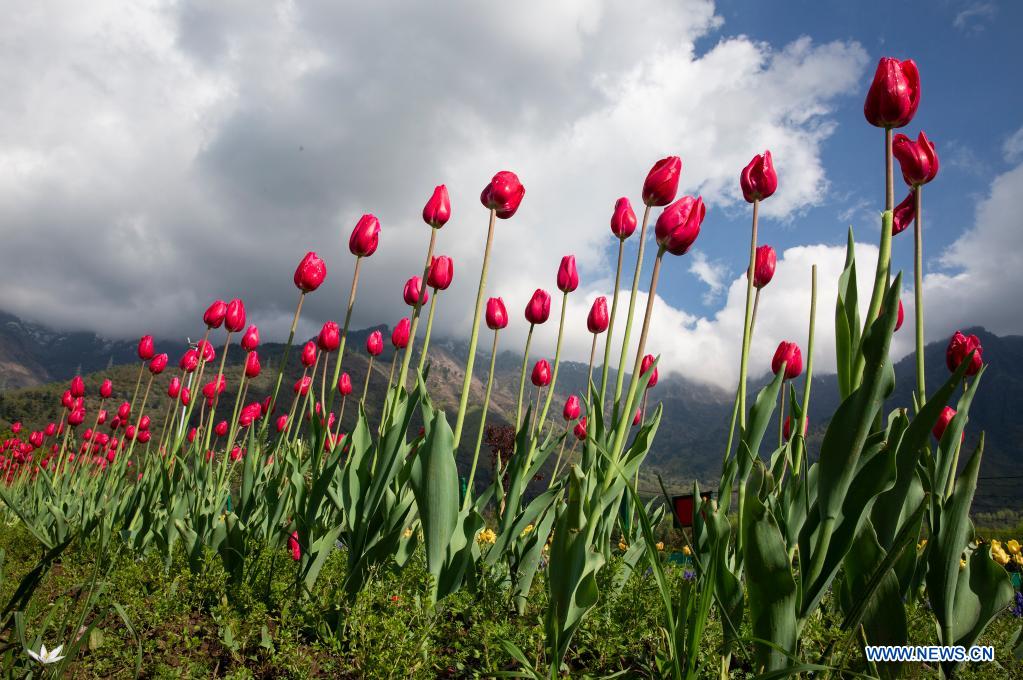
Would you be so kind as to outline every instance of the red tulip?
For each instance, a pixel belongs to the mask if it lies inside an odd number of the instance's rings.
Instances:
[[[450,218],[451,211],[450,206],[450,200],[446,186],[442,184],[436,187],[431,197],[424,207],[422,215],[425,222],[433,228],[440,228],[444,226]]]
[[[525,194],[525,190],[515,173],[508,171],[500,171],[492,179],[490,183],[486,186],[481,194],[481,201],[485,207],[496,211],[496,217],[503,219],[507,219],[513,216],[517,210]]]
[[[228,332],[233,333],[242,331],[245,327],[246,317],[245,309],[243,301],[239,299],[233,299],[228,305],[224,320],[225,327]]]
[[[957,413],[957,411],[949,406],[945,406],[938,418],[932,430],[933,436],[940,442],[947,427],[950,422]],[[964,432],[963,437],[966,436]]]
[[[261,366],[257,351],[252,351],[247,354],[244,370],[245,376],[250,379],[258,377],[261,371]]]
[[[875,75],[867,94],[864,106],[864,114],[867,121],[877,127],[899,128],[908,124],[916,113],[920,99],[920,83],[918,70],[913,60],[900,61],[889,57],[884,57],[879,61]]]
[[[140,360],[147,361],[153,357],[155,353],[154,342],[153,337],[149,335],[145,335],[139,340],[137,351]]]
[[[294,386],[294,391],[304,397],[308,393],[312,380],[311,376],[304,376],[297,381]]]
[[[401,319],[392,331],[391,338],[392,345],[396,349],[403,349],[407,347],[410,338],[411,326],[409,318],[406,317]]]
[[[450,257],[441,255],[433,258],[427,279],[427,285],[436,290],[446,290],[451,284],[453,277],[453,263]]]
[[[783,426],[783,438],[786,442],[790,439],[791,431],[791,423],[792,419],[791,416],[787,416]],[[803,433],[804,437],[808,428],[808,418],[804,417],[803,426]]]
[[[198,367],[199,361],[199,355],[197,349],[191,349],[186,351],[179,362],[179,366],[185,373],[192,373]]]
[[[894,330],[897,331],[900,329],[903,324],[904,320],[904,308],[902,302],[900,298],[898,306],[897,321]]]
[[[495,331],[505,328],[508,322],[508,318],[506,308],[501,297],[493,297],[487,300],[486,309],[486,321],[488,328]]]
[[[208,363],[212,362],[216,356],[216,352],[211,343],[205,340],[198,340],[196,348],[201,355],[203,362]]]
[[[150,372],[154,375],[158,375],[164,371],[168,363],[168,356],[165,352],[161,354],[157,355],[150,361],[149,368]]]
[[[208,328],[219,328],[224,322],[228,308],[227,303],[221,300],[215,300],[207,309],[203,317],[204,321]]]
[[[893,145],[893,154],[900,164],[904,180],[911,188],[928,183],[936,177],[939,167],[939,161],[933,143],[926,137],[925,133],[921,131],[916,142],[901,133],[894,136]]]
[[[568,397],[564,406],[563,412],[563,416],[566,421],[572,421],[578,419],[581,412],[580,399],[574,394]]]
[[[29,442],[33,447],[37,449],[41,447],[43,443],[44,439],[43,432],[39,431],[33,431],[29,437]]]
[[[574,428],[573,432],[577,439],[581,441],[585,441],[587,434],[587,417],[583,416],[579,421]]]
[[[894,208],[893,215],[893,219],[892,234],[895,235],[903,231],[914,223],[915,215],[915,195],[913,190],[911,189],[907,197]]]
[[[317,339],[317,345],[319,349],[325,352],[332,352],[337,350],[340,345],[340,329],[337,323],[330,321],[326,321],[322,327]]]
[[[429,298],[429,294],[426,290],[422,290],[422,282],[420,276],[412,276],[405,284],[403,291],[403,297],[406,304],[413,307],[418,303],[421,305],[425,305]],[[422,292],[422,296],[420,299],[420,292]]]
[[[755,260],[753,286],[759,289],[767,285],[772,279],[774,275],[776,267],[776,254],[773,248],[767,244],[757,247]]]
[[[105,409],[98,410],[97,424],[104,424],[107,418],[108,413]]]
[[[664,206],[672,202],[677,194],[682,166],[681,159],[676,156],[671,156],[658,161],[649,172],[645,180],[642,193],[644,203],[648,206]]]
[[[771,367],[773,373],[777,375],[783,362],[786,362],[785,374],[784,379],[793,379],[800,375],[802,368],[802,359],[800,349],[796,343],[783,341],[779,345],[773,357]]]
[[[658,218],[655,229],[657,243],[667,251],[674,255],[684,255],[694,243],[700,232],[700,227],[704,218],[706,210],[701,197],[696,198],[686,196],[667,207]]]
[[[755,155],[748,165],[744,168],[740,175],[740,183],[743,195],[746,201],[752,203],[757,200],[766,199],[775,193],[778,185],[777,175],[773,165],[771,153],[768,149],[762,154]]]
[[[11,430],[14,435],[18,435],[22,428],[22,424],[19,420],[11,424]]]
[[[254,351],[258,347],[260,340],[258,328],[254,325],[250,325],[244,334],[241,341],[241,346],[244,350],[249,352]]]
[[[53,437],[56,433],[57,427],[55,423],[49,422],[45,428],[44,432],[46,437]]]
[[[557,275],[557,284],[559,289],[566,293],[570,293],[577,289],[579,282],[575,259],[573,255],[567,255],[562,258]]]
[[[216,379],[212,380],[204,385],[202,391],[203,396],[208,400],[211,401],[218,395],[222,393],[226,387],[226,379],[221,375]]]
[[[314,251],[310,251],[303,258],[297,267],[293,278],[295,286],[305,293],[314,291],[321,285],[325,278],[327,273],[326,267],[324,261],[318,257]]]
[[[228,432],[228,425],[227,421],[221,421],[214,427],[214,432],[216,436],[221,437],[225,436]]]
[[[340,376],[338,381],[337,388],[340,395],[346,396],[352,393],[352,386],[349,374],[344,371]]]
[[[232,462],[236,462],[241,459],[244,455],[245,450],[239,446],[235,446],[232,450],[230,454],[230,458]]]
[[[175,399],[179,396],[182,387],[180,379],[176,376],[173,376],[168,386],[167,393],[170,398]]]
[[[275,424],[275,428],[278,433],[282,432],[287,428],[288,415],[280,415],[276,420]]]
[[[74,398],[71,393],[70,390],[66,390],[62,395],[61,399],[61,403],[64,408],[70,410],[73,408]]]
[[[261,417],[262,413],[261,405],[256,401],[245,406],[242,410],[239,417],[239,427],[249,427],[253,422]]]
[[[79,425],[81,425],[85,418],[85,409],[76,409],[69,414],[68,419],[68,424],[72,427],[76,427]]]
[[[148,430],[141,430],[138,434],[138,441],[143,444],[148,443],[151,439],[151,432]],[[132,463],[130,460],[127,464],[130,467]],[[141,477],[141,473],[139,473],[139,477]]]
[[[197,435],[197,427],[193,427],[188,431],[187,438],[189,443],[193,443]]]
[[[653,367],[653,370],[647,384],[647,389],[653,388],[658,383],[658,372],[656,367],[654,367],[655,357],[649,354],[643,357],[640,371],[642,376],[644,374]]]
[[[590,333],[597,334],[602,333],[608,329],[609,322],[606,296],[599,296],[594,300],[587,318],[587,327]]]
[[[642,421],[642,409],[637,409],[633,419],[632,426],[638,426]]]
[[[100,387],[100,395],[102,399],[108,399],[112,394],[112,381],[109,379],[105,379],[102,383]]]
[[[534,365],[531,376],[531,381],[534,386],[541,387],[549,385],[551,381],[551,369],[549,364],[546,359],[541,359]]]
[[[969,368],[965,371],[967,376],[972,376],[978,373],[982,365],[982,354],[983,350],[979,338],[975,335],[966,336],[960,331],[956,331],[950,340],[946,353],[946,362],[949,370],[954,372],[972,351],[974,351]]]
[[[302,352],[300,356],[300,360],[303,366],[307,367],[311,367],[315,364],[317,357],[317,348],[315,342],[309,340],[303,347]]]
[[[542,289],[536,289],[525,310],[525,318],[532,324],[538,325],[546,322],[550,314],[550,306],[551,302],[550,295]]]
[[[298,531],[293,532],[289,538],[289,548],[291,552],[292,558],[295,562],[301,560],[301,548],[298,539]]]
[[[72,378],[70,385],[70,391],[73,397],[77,398],[79,397],[83,397],[85,393],[85,385],[83,380],[79,375]]]
[[[368,353],[373,356],[377,356],[381,354],[383,350],[383,340],[381,331],[377,330],[371,333],[367,338],[366,347]]]
[[[628,238],[635,232],[637,225],[637,218],[627,197],[621,197],[616,202],[610,225],[612,233],[622,241]]]
[[[379,221],[373,214],[365,214],[359,220],[350,237],[349,248],[352,254],[358,257],[367,257],[372,255],[378,247],[380,227]]]
[[[151,419],[149,415],[143,415],[139,421],[138,430],[148,430],[151,423]]]
[[[273,396],[268,395],[260,404],[260,417],[270,414],[272,411],[272,405],[271,401]]]

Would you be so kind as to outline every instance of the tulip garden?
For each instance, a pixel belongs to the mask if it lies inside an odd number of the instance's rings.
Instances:
[[[331,274],[351,280],[344,316],[304,344],[295,338],[306,296],[316,295],[329,269],[315,252],[304,255],[293,276],[298,298],[284,355],[264,372],[258,328],[248,325],[243,300],[215,301],[188,332],[203,334],[176,363],[145,335],[126,385],[102,375],[75,377],[61,399],[59,421],[14,425],[0,452],[0,673],[5,677],[559,677],[569,675],[648,677],[959,677],[1019,674],[1019,618],[1023,605],[1010,577],[1023,563],[1018,541],[983,541],[969,518],[985,444],[967,451],[962,437],[986,368],[978,339],[956,332],[947,348],[948,377],[942,385],[924,385],[922,286],[924,188],[939,172],[934,143],[893,132],[911,123],[921,96],[915,63],[884,58],[865,97],[864,115],[884,139],[886,195],[877,263],[855,262],[852,231],[838,291],[818,291],[816,267],[807,272],[808,335],[778,345],[768,384],[756,392],[747,385],[769,367],[749,365],[760,297],[770,295],[776,252],[758,241],[758,209],[779,187],[770,152],[756,155],[739,177],[752,212],[740,370],[727,440],[720,446],[721,477],[693,513],[691,529],[673,530],[668,497],[640,496],[637,480],[663,414],[644,399],[657,380],[658,360],[646,346],[661,269],[679,266],[709,218],[701,197],[677,196],[683,164],[675,155],[656,162],[642,183],[640,216],[624,196],[608,211],[618,253],[613,295],[597,298],[584,322],[592,338],[586,393],[557,393],[563,334],[582,319],[566,319],[567,302],[580,283],[573,256],[563,257],[553,298],[542,282],[519,318],[488,285],[488,266],[527,191],[514,172],[499,171],[481,192],[479,276],[467,360],[455,404],[446,412],[428,392],[434,312],[454,278],[454,262],[438,253],[452,209],[445,186],[438,186],[423,210],[423,270],[401,289],[410,314],[357,347],[348,345],[361,268],[372,267],[381,225],[374,215],[362,216],[348,240],[352,257],[331,255]],[[478,473],[491,463],[484,441],[496,358],[509,323],[528,324],[517,391],[513,436],[485,484]],[[879,644],[994,645],[997,660],[987,664],[870,662],[862,649]],[[814,334],[819,319],[835,325],[841,405],[835,413],[813,413]],[[913,403],[890,403],[895,377],[888,347],[903,321],[904,305],[915,306],[916,381]],[[890,266],[894,236],[911,228],[915,265],[912,284]],[[533,333],[558,320],[554,359],[531,360]],[[809,450],[805,435],[809,421],[828,422],[820,450]],[[861,316],[856,283],[875,264],[865,316]],[[482,402],[469,408],[473,376],[485,383]],[[896,204],[896,159],[910,193]],[[347,371],[354,353],[369,358],[365,375]],[[622,263],[626,240],[639,239],[636,262]],[[369,389],[374,369],[388,375],[386,391]],[[242,365],[225,363],[232,345],[244,352]],[[459,464],[459,449],[472,451],[471,465]],[[297,365],[302,376],[293,384],[283,376]]]

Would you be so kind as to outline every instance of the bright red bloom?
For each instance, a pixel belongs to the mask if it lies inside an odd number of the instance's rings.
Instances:
[[[755,155],[748,165],[743,169],[740,175],[740,183],[743,195],[746,201],[750,203],[768,198],[777,190],[778,180],[769,149],[762,154]]]
[[[577,272],[575,259],[573,255],[567,255],[562,258],[557,275],[557,284],[559,289],[565,293],[570,293],[577,289],[579,282],[579,277]]]
[[[572,421],[579,418],[581,412],[580,399],[574,394],[568,397],[564,406],[563,412],[563,416],[566,421]]]
[[[343,371],[339,378],[337,386],[338,391],[343,397],[352,393],[352,386],[349,374]]]
[[[258,402],[254,402],[245,406],[242,410],[239,416],[239,427],[247,427],[260,418],[262,414],[261,404]]]
[[[410,338],[411,326],[409,318],[403,317],[398,323],[392,331],[391,338],[392,345],[396,349],[403,349],[407,347]]]
[[[682,166],[681,159],[676,156],[671,156],[658,161],[649,172],[645,180],[642,193],[644,203],[648,206],[665,206],[672,202],[677,194]]]
[[[72,427],[76,427],[82,424],[85,418],[85,409],[77,409],[68,414],[68,424]]]
[[[492,330],[499,330],[505,328],[508,322],[508,317],[506,308],[501,297],[492,297],[487,301],[485,318],[488,327]]]
[[[74,376],[70,383],[70,391],[73,397],[77,398],[79,397],[83,397],[85,393],[85,385],[81,376]]]
[[[635,231],[637,227],[637,218],[627,197],[621,197],[616,201],[614,210],[610,224],[612,233],[621,240],[629,238]]]
[[[381,354],[383,350],[383,340],[381,331],[377,330],[371,333],[367,338],[366,345],[367,352],[372,356],[377,356]]]
[[[258,377],[261,371],[261,366],[257,351],[252,351],[247,354],[244,370],[246,377],[251,379]]]
[[[599,296],[594,301],[587,317],[587,327],[589,332],[595,334],[603,333],[609,327],[609,318],[607,306],[607,300],[605,296]]]
[[[330,321],[326,321],[322,327],[317,339],[317,345],[319,349],[325,352],[332,352],[337,350],[340,346],[340,329],[337,323]]]
[[[180,379],[176,376],[173,376],[168,386],[167,393],[170,398],[175,399],[179,396],[182,387]]]
[[[642,421],[642,409],[637,409],[633,419],[632,426],[638,426]]]
[[[982,355],[983,350],[979,338],[975,335],[966,336],[960,331],[956,331],[950,340],[946,353],[946,362],[949,370],[954,372],[969,355],[974,351],[969,368],[965,371],[967,376],[972,376],[977,374],[983,364]]]
[[[316,363],[317,357],[317,349],[316,344],[312,341],[308,341],[303,347],[300,360],[304,367],[311,367]]]
[[[755,260],[753,286],[759,289],[767,285],[772,279],[774,275],[776,267],[776,254],[773,248],[767,244],[757,247]]]
[[[197,343],[196,349],[200,352],[203,362],[208,363],[213,361],[216,356],[216,352],[212,344],[205,340],[199,340]]]
[[[513,216],[519,207],[525,193],[524,187],[515,173],[508,171],[500,171],[493,177],[491,181],[483,190],[481,194],[481,201],[484,206],[495,211],[498,218],[507,219]]]
[[[779,345],[773,357],[771,367],[773,373],[777,375],[781,368],[782,362],[786,363],[784,379],[793,379],[799,376],[802,370],[802,362],[801,351],[797,344],[793,342],[782,341]]]
[[[305,376],[296,381],[294,387],[294,391],[302,396],[307,396],[312,380],[311,376]]]
[[[52,422],[47,424],[44,430],[45,437],[51,437],[56,434],[57,428],[56,424]]]
[[[228,308],[227,303],[222,300],[215,300],[206,310],[203,317],[204,321],[208,328],[219,328],[224,322]]]
[[[182,406],[188,406],[190,402],[190,391],[188,387],[181,387],[180,399]]]
[[[573,432],[577,439],[581,441],[585,441],[587,434],[587,417],[583,416],[579,421],[574,428]]]
[[[112,381],[109,379],[104,379],[100,387],[100,395],[102,399],[108,399],[112,394]]]
[[[939,167],[939,160],[933,143],[926,137],[925,133],[921,131],[916,142],[901,133],[894,136],[893,143],[893,155],[899,161],[904,180],[911,188],[928,183],[936,177]]]
[[[423,289],[420,276],[412,276],[405,284],[403,291],[403,298],[406,304],[415,308],[417,302],[421,305],[425,305],[429,298],[429,294],[427,290]],[[420,292],[423,295],[420,297]]]
[[[258,347],[260,340],[258,328],[254,325],[250,325],[243,336],[240,344],[243,349],[250,352],[255,350]]]
[[[244,304],[241,299],[234,299],[228,304],[226,314],[224,318],[224,322],[226,330],[231,333],[241,332],[244,329],[246,321],[246,314]]]
[[[167,366],[169,358],[165,352],[161,354],[157,355],[150,361],[149,368],[150,372],[154,375],[157,375],[163,372]]]
[[[683,255],[689,250],[699,235],[701,226],[706,210],[701,197],[684,197],[667,207],[658,218],[655,229],[657,243],[667,251],[674,255]]]
[[[199,352],[195,349],[190,349],[184,353],[184,354],[179,362],[179,368],[187,373],[192,373],[198,367],[199,361]]]
[[[301,548],[298,539],[298,532],[294,531],[289,538],[289,548],[291,552],[292,558],[295,562],[301,560]]]
[[[293,279],[296,286],[305,293],[314,291],[321,285],[325,278],[327,273],[326,267],[324,261],[318,257],[314,251],[310,251],[302,259],[296,269]]]
[[[897,321],[894,330],[897,331],[902,327],[904,320],[904,306],[900,298],[898,306]]]
[[[932,429],[933,436],[940,442],[947,427],[950,422],[957,413],[957,411],[949,406],[945,406],[942,411],[937,421]]]
[[[790,438],[791,432],[791,423],[792,419],[791,416],[787,416],[785,422],[783,426],[783,439],[787,442]],[[808,428],[808,418],[804,417],[803,432],[804,437]]]
[[[537,288],[525,309],[525,318],[532,324],[537,325],[545,323],[549,319],[551,301],[550,296],[547,292]]]
[[[895,235],[903,231],[914,223],[915,215],[915,192],[911,189],[907,197],[894,208],[893,215],[893,219],[892,234]]]
[[[359,220],[350,237],[349,244],[350,253],[358,257],[369,257],[376,251],[379,241],[379,234],[381,227],[378,219],[373,214],[364,214]]]
[[[275,428],[278,433],[282,432],[287,428],[288,415],[280,415],[276,420],[275,424]]]
[[[229,426],[226,420],[218,422],[214,429],[214,433],[219,437],[226,436],[228,432]]]
[[[453,263],[450,257],[441,255],[432,258],[431,266],[427,278],[427,285],[436,290],[446,290],[451,284],[453,277]]]
[[[899,128],[908,124],[914,116],[919,105],[921,89],[918,70],[913,60],[900,61],[889,57],[884,57],[879,61],[874,78],[866,96],[864,107],[864,114],[867,121],[877,127]]]
[[[451,213],[449,196],[445,185],[436,186],[431,197],[426,204],[422,213],[424,221],[433,228],[440,228],[444,226],[450,218]]]
[[[531,375],[531,381],[534,386],[540,387],[544,387],[550,384],[551,380],[551,371],[550,364],[544,359],[540,359],[534,366]]]
[[[138,344],[137,352],[140,360],[147,361],[155,355],[155,350],[153,337],[150,335],[144,335],[140,340]]]
[[[658,381],[658,373],[657,369],[654,365],[655,361],[655,356],[648,354],[643,357],[640,372],[642,376],[644,374],[653,367],[653,369],[646,387],[649,389],[654,387]]]

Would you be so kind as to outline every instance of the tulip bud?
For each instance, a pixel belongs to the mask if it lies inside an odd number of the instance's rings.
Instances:
[[[640,372],[642,376],[653,367],[653,369],[647,384],[647,389],[653,388],[658,383],[658,373],[657,369],[654,365],[655,361],[655,356],[648,354],[643,357]]]
[[[373,214],[365,214],[360,218],[351,235],[349,243],[350,252],[357,257],[367,257],[372,255],[376,250],[378,246],[380,227],[379,221]]]
[[[157,355],[150,361],[149,368],[150,372],[154,375],[157,375],[163,372],[168,363],[168,356],[165,352],[161,354]]]
[[[656,239],[660,247],[674,255],[683,255],[689,250],[700,233],[700,229],[706,210],[701,197],[684,197],[667,207],[658,218],[655,228]]]
[[[953,372],[958,369],[961,363],[973,352],[970,365],[966,372],[967,377],[976,375],[982,366],[982,354],[983,350],[979,338],[975,335],[966,336],[960,331],[956,331],[950,340],[946,353],[946,361],[948,369]]]
[[[193,443],[196,438],[197,434],[197,427],[193,427],[189,429],[187,436],[188,443]]]
[[[327,273],[326,267],[324,261],[318,257],[314,251],[310,251],[303,258],[297,267],[293,278],[295,286],[305,293],[314,291],[321,285],[325,278]]]
[[[573,255],[567,255],[562,258],[557,275],[557,284],[559,289],[565,293],[570,293],[577,289],[579,283],[579,279],[576,267],[575,259]]]
[[[422,306],[429,300],[429,293],[424,289],[422,289],[422,282],[419,276],[412,276],[406,283],[403,290],[403,297],[406,304],[415,308],[417,302]],[[420,292],[422,292],[422,296],[420,299]]]
[[[204,322],[208,328],[219,328],[224,322],[228,308],[226,303],[221,300],[215,300],[207,309],[203,316]]]
[[[141,361],[147,361],[153,357],[155,353],[153,336],[149,335],[144,335],[140,340],[138,344],[137,353]]]
[[[115,416],[108,425],[112,432],[117,430],[119,426],[120,427],[122,420],[120,417]]]
[[[330,321],[326,321],[322,327],[317,339],[317,345],[319,349],[325,352],[332,352],[337,350],[340,345],[340,329],[337,323]]]
[[[265,416],[271,413],[272,400],[272,396],[268,395],[260,404],[261,414],[260,412],[260,417]]]
[[[44,439],[43,432],[39,431],[33,431],[29,437],[29,442],[33,447],[38,449],[42,446]]]
[[[583,416],[579,421],[574,428],[573,432],[577,439],[581,441],[585,441],[587,434],[587,417]]]
[[[926,137],[925,133],[921,131],[916,142],[903,134],[894,135],[892,152],[895,158],[899,161],[904,180],[911,188],[928,183],[935,178],[939,168],[939,161],[933,143]]]
[[[793,379],[799,376],[802,370],[802,359],[800,349],[796,343],[783,341],[779,345],[773,357],[771,366],[773,374],[777,375],[781,368],[783,362],[786,362],[785,375],[783,379]]]
[[[108,399],[112,394],[112,381],[109,379],[105,379],[102,383],[100,387],[100,395],[102,399]]]
[[[224,320],[226,330],[231,333],[239,332],[244,329],[246,320],[246,315],[243,301],[239,299],[233,299],[228,305]]]
[[[676,156],[671,156],[658,161],[649,172],[644,183],[642,195],[645,206],[664,206],[672,202],[677,194],[682,166],[681,159]]]
[[[907,197],[894,208],[893,213],[893,217],[892,234],[895,235],[903,231],[914,223],[915,215],[915,197],[914,190],[911,189]]]
[[[572,421],[578,419],[581,412],[581,408],[579,398],[573,394],[567,398],[563,411],[563,416],[566,421]]]
[[[534,366],[531,375],[531,381],[534,386],[540,387],[544,387],[550,384],[551,380],[551,369],[549,363],[544,359],[540,359]]]
[[[57,427],[55,423],[49,422],[45,428],[44,432],[46,437],[53,437],[56,433]]]
[[[382,332],[378,330],[373,332],[367,337],[366,348],[368,353],[373,356],[377,356],[381,354],[383,350]]]
[[[773,248],[768,245],[761,245],[756,250],[754,273],[753,286],[759,289],[767,285],[772,279],[774,275],[776,267],[776,254]]]
[[[551,300],[550,295],[541,289],[536,289],[525,310],[525,318],[532,324],[537,325],[545,323],[549,317]]]
[[[898,305],[897,321],[894,330],[897,331],[900,329],[903,324],[904,320],[904,308],[902,302],[900,298]]]
[[[786,442],[790,439],[791,431],[791,424],[792,420],[791,416],[787,416],[783,426],[783,438]],[[808,428],[808,418],[804,417],[803,424],[803,433],[804,437]]]
[[[517,210],[525,194],[525,190],[515,173],[508,171],[500,171],[493,177],[491,181],[483,190],[481,194],[481,201],[484,206],[495,211],[498,218],[507,219],[513,216]]]
[[[304,397],[307,394],[312,381],[312,378],[309,376],[304,376],[297,381],[294,386],[294,391]]]
[[[442,256],[433,257],[427,280],[428,286],[436,290],[446,290],[451,284],[453,277],[453,263],[450,257]]]
[[[945,406],[939,416],[939,417],[932,430],[933,436],[940,442],[947,427],[950,422],[957,413],[957,411],[949,406]]]
[[[316,345],[313,341],[309,341],[304,345],[300,359],[301,363],[306,367],[312,367],[316,362],[317,356]]]
[[[230,454],[230,458],[232,462],[236,462],[241,459],[244,455],[244,450],[239,446],[235,446],[232,450]]]
[[[130,416],[131,408],[131,404],[126,401],[121,403],[117,411],[117,415],[122,421],[126,421]]]
[[[740,177],[740,183],[743,195],[746,201],[750,203],[768,198],[776,191],[778,183],[777,175],[774,168],[771,154],[769,150],[761,154],[755,155],[748,165],[742,171]]]
[[[637,409],[633,419],[632,426],[639,426],[642,421],[642,409]]]
[[[341,396],[346,396],[352,393],[352,386],[349,374],[344,371],[339,378],[337,386],[338,391]]]
[[[919,104],[921,90],[918,70],[913,60],[900,61],[889,57],[880,58],[873,80],[866,97],[864,107],[864,114],[868,123],[877,127],[899,128],[909,124],[916,112]]]
[[[433,228],[440,228],[444,226],[450,218],[450,202],[448,192],[445,185],[436,186],[431,197],[424,207],[422,215],[425,222]]]
[[[406,317],[401,319],[392,331],[391,340],[392,344],[395,349],[403,349],[407,347],[410,337],[411,326],[409,318]]]
[[[261,366],[257,351],[252,351],[247,354],[244,369],[245,376],[250,379],[257,378],[261,371]]]
[[[11,430],[14,435],[18,435],[22,428],[22,424],[20,421],[16,421],[11,424]]]
[[[85,385],[83,380],[79,375],[72,378],[70,385],[70,391],[73,397],[77,398],[79,397],[83,397],[85,393]]]
[[[125,433],[124,438],[129,441],[135,440],[137,428],[133,425],[128,425],[125,429]]]
[[[488,299],[486,306],[486,312],[485,316],[487,325],[491,330],[499,330],[505,328],[508,322],[507,312],[501,297],[493,297]]]
[[[105,409],[101,409],[98,413],[97,424],[105,424],[108,414],[108,413]]]
[[[214,429],[215,436],[221,437],[226,436],[228,432],[228,425],[227,421],[221,421],[217,423]]]
[[[637,226],[637,218],[627,197],[621,197],[616,202],[610,225],[612,233],[621,240],[625,240],[633,234]]]
[[[275,428],[278,433],[282,432],[286,429],[288,420],[288,415],[280,415],[276,420],[275,424]]]
[[[69,414],[68,419],[68,424],[73,427],[78,427],[76,426],[81,425],[85,418],[85,413],[84,409],[76,409]]]
[[[298,539],[298,532],[294,531],[289,538],[289,548],[293,560],[297,561],[301,560],[302,553],[301,552],[301,548]]]
[[[197,344],[197,349],[201,356],[203,362],[208,363],[212,362],[216,358],[216,353],[211,343],[201,339]]]
[[[606,296],[599,296],[594,300],[587,318],[587,327],[590,333],[597,334],[602,333],[608,329],[609,322]]]
[[[242,348],[246,351],[250,352],[255,350],[258,346],[260,341],[258,328],[254,325],[250,325],[244,334],[240,343]]]
[[[61,403],[64,408],[70,411],[73,407],[74,398],[69,389],[62,394]]]
[[[139,421],[138,430],[148,430],[151,424],[151,419],[149,415],[143,415]]]
[[[176,376],[173,376],[168,386],[167,393],[170,398],[175,399],[179,396],[182,387],[180,379]]]
[[[179,366],[181,370],[187,373],[191,373],[195,371],[199,363],[199,356],[198,351],[194,349],[187,350],[179,362]]]
[[[138,441],[143,444],[148,443],[151,439],[151,432],[148,430],[143,430],[138,433]],[[130,467],[131,465],[131,461],[128,461],[127,465]],[[141,473],[139,473],[139,477],[141,477]]]

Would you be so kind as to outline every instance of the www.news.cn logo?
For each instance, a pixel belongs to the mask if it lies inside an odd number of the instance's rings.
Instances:
[[[995,658],[993,646],[975,646],[968,648],[961,646],[865,646],[866,659],[872,662],[931,662],[935,663],[952,662],[991,662]]]

